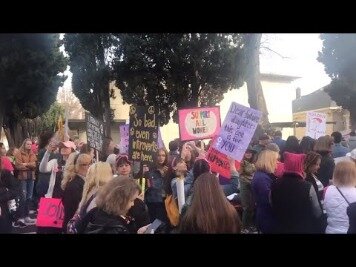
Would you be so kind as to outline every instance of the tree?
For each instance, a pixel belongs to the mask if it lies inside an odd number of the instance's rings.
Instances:
[[[158,110],[158,115],[161,125],[168,123],[173,111],[173,119],[177,123],[177,110],[186,107],[209,106],[219,103],[223,98],[223,94],[229,90],[243,86],[246,61],[243,50],[243,37],[239,34],[203,34],[195,33],[193,34],[119,34],[119,47],[115,51],[114,75],[117,87],[121,90],[124,102],[131,104],[144,105],[154,105]]]
[[[267,107],[262,88],[260,77],[260,65],[259,56],[261,41],[262,34],[244,34],[246,49],[246,55],[249,60],[248,61],[246,76],[247,89],[248,93],[248,100],[250,107],[262,111],[261,126],[264,128],[268,128],[269,124]]]
[[[105,135],[110,138],[111,132],[110,128],[111,124],[110,93],[110,81],[112,81],[111,68],[111,64],[113,55],[112,50],[118,42],[112,34],[65,34],[64,41],[65,45],[65,49],[69,56],[69,61],[70,69],[73,74],[72,81],[72,88],[73,92],[78,98],[84,109],[88,110],[95,117],[103,121],[105,126]]]
[[[356,128],[356,56],[355,52],[356,42],[356,34],[322,34],[320,36],[323,41],[323,47],[321,52],[319,52],[318,61],[324,64],[326,72],[332,80],[330,84],[324,89],[337,104],[350,111],[350,115],[352,128],[354,131]]]
[[[0,99],[0,124],[9,131],[12,139],[7,141],[18,146],[22,141],[24,137],[21,133],[21,125],[18,125],[26,119],[32,119],[48,110],[50,106],[54,101],[57,93],[58,87],[62,85],[66,77],[60,74],[65,70],[67,63],[62,52],[59,49],[61,44],[59,38],[59,34],[2,34],[0,37],[0,88],[2,97]]]

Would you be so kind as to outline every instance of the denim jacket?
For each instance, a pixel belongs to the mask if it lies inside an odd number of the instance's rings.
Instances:
[[[145,202],[152,203],[159,203],[163,202],[164,191],[163,186],[163,178],[160,172],[156,169],[157,170],[150,171],[146,177],[148,178],[150,185],[147,189],[145,193]]]

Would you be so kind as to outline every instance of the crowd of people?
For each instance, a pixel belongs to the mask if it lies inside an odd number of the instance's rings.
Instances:
[[[1,142],[0,187],[0,233],[11,233],[13,228],[19,227],[24,228],[37,222],[28,215],[38,212],[39,200],[44,197],[61,199],[64,209],[63,225],[59,228],[37,226],[37,233],[78,234],[111,233],[131,234],[156,233],[291,233],[355,233],[356,223],[356,134],[352,132],[348,141],[343,140],[340,132],[320,137],[316,140],[306,136],[299,141],[294,135],[283,141],[281,131],[261,134],[257,140],[252,140],[241,161],[237,163],[234,159],[228,158],[231,177],[225,177],[212,171],[211,166],[206,156],[211,142],[206,146],[200,141],[181,142],[178,138],[169,142],[169,152],[164,148],[158,149],[152,166],[142,165],[139,171],[134,173],[133,164],[128,155],[120,153],[118,147],[109,146],[105,162],[95,157],[94,150],[80,140],[58,142],[52,133],[43,133],[38,140],[25,139],[20,148],[11,148],[7,151]],[[158,221],[159,225],[154,230],[150,229]]]

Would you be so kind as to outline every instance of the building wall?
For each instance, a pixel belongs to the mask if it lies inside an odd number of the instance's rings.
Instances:
[[[343,133],[350,131],[348,130],[349,122],[348,124],[349,116],[349,112],[346,110],[340,109],[336,109],[324,108],[326,109],[313,110],[316,112],[323,113],[327,114],[327,122],[336,122],[336,124],[327,124],[326,127],[326,133],[327,135],[331,135],[331,133],[335,131],[339,131]],[[293,121],[297,121],[304,122],[306,121],[306,116],[307,112],[303,112],[293,113]],[[305,137],[306,128],[304,127],[297,127],[295,130],[295,136],[300,140],[304,135]]]

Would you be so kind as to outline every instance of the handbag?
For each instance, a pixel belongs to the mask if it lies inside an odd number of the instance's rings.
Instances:
[[[64,207],[61,199],[52,197],[56,178],[56,173],[58,170],[58,165],[56,160],[54,160],[48,190],[46,195],[40,199],[38,213],[37,217],[36,226],[41,227],[45,227],[62,228],[64,219]]]
[[[166,207],[167,216],[171,224],[171,225],[176,226],[179,224],[179,211],[178,206],[175,199],[174,199],[173,195],[168,195],[165,200],[165,209]]]
[[[39,204],[39,208],[37,217],[36,226],[41,227],[47,227],[62,228],[64,219],[64,207],[62,203],[62,200],[57,198],[48,198],[42,197],[40,200]]]

